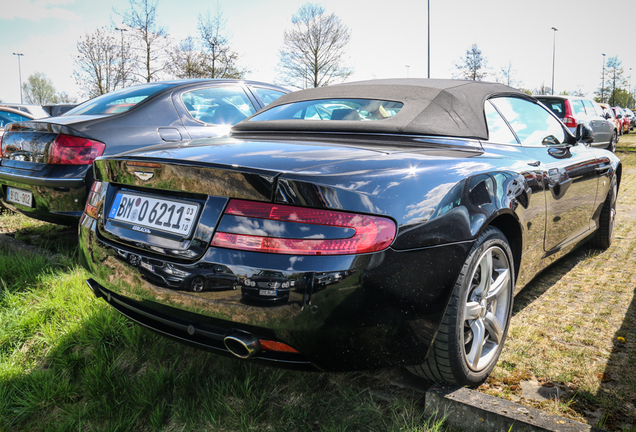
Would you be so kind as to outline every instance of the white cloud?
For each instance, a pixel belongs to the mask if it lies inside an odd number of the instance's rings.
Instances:
[[[81,22],[81,18],[77,13],[59,6],[73,5],[74,1],[70,0],[36,0],[23,3],[16,7],[4,8],[2,15],[2,19],[14,20],[15,19],[22,19],[30,21],[41,21],[45,19],[55,19],[64,21]]]

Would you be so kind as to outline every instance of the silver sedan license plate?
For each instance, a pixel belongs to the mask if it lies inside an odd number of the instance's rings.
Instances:
[[[28,207],[32,207],[33,197],[32,192],[14,188],[9,186],[7,189],[7,198],[6,196],[7,201],[23,205]]]
[[[200,205],[177,200],[127,192],[118,192],[111,207],[108,218],[113,220],[131,224],[135,226],[158,230],[187,237],[192,230]]]

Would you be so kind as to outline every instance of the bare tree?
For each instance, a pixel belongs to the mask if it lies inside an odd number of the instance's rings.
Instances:
[[[512,66],[512,64],[509,60],[508,65],[500,68],[500,75],[496,76],[496,81],[509,86],[517,88],[523,85],[523,83],[515,78],[517,71]]]
[[[617,56],[609,58],[606,65],[604,67],[602,74],[601,86],[595,91],[595,101],[600,102],[608,103],[612,106],[618,105],[616,100],[617,90],[626,85],[626,81],[623,75],[624,71],[622,67],[622,63]]]
[[[551,87],[547,86],[546,86],[544,82],[542,82],[540,87],[537,88],[533,90],[533,95],[551,95],[552,91]]]
[[[455,75],[456,78],[460,78],[468,80],[481,81],[488,76],[488,69],[487,60],[483,55],[477,44],[473,44],[470,48],[466,50],[466,55],[460,59],[460,61],[454,65],[459,72]]]
[[[62,91],[56,95],[56,99],[55,103],[77,103],[77,98],[69,95],[64,91]]]
[[[177,78],[182,79],[203,78],[207,77],[206,66],[206,53],[197,48],[195,38],[189,36],[169,51],[168,56],[169,61],[166,69],[168,73]]]
[[[211,16],[209,12],[205,15],[199,15],[198,20],[198,29],[201,41],[203,46],[206,51],[205,68],[207,77],[212,78],[242,78],[249,70],[237,68],[238,54],[230,48],[229,38],[224,31],[227,21],[223,16],[220,7],[217,2],[217,8],[214,16]]]
[[[158,0],[129,0],[130,7],[128,11],[121,13],[116,10],[114,10],[122,19],[125,25],[129,27],[132,34],[134,51],[138,51],[142,54],[135,57],[136,66],[135,73],[142,81],[149,82],[157,80],[160,73],[164,69],[167,52],[169,46],[168,41],[167,33],[164,27],[160,26],[157,19],[157,10]]]
[[[116,89],[121,84],[120,52],[119,45],[117,40],[112,32],[105,28],[101,28],[90,34],[81,37],[77,45],[78,55],[75,59],[75,68],[73,74],[76,82],[88,97],[93,97],[104,94]]]
[[[344,81],[353,73],[354,69],[344,66],[345,49],[350,40],[350,31],[335,14],[327,14],[324,7],[315,4],[305,3],[292,18],[293,29],[284,32],[284,42],[283,47],[279,52],[280,63],[279,73],[283,82],[297,88],[326,86],[336,81]]]
[[[623,89],[624,95],[619,91],[626,85],[626,80],[623,75],[625,70],[621,67],[622,63],[617,56],[609,57],[605,70],[605,74],[607,78],[607,86],[610,92],[609,103],[612,106],[620,105],[619,100],[621,101],[626,100],[626,93]]]
[[[53,103],[57,103],[56,92],[52,82],[46,75],[40,72],[36,72],[27,78],[27,82],[23,83],[22,87],[26,103],[38,105],[43,105]]]

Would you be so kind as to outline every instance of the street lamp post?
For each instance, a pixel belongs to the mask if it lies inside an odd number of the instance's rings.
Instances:
[[[427,69],[427,78],[431,79],[430,78],[430,0],[428,0],[428,27],[427,25],[428,31],[428,45],[427,52],[428,56]]]
[[[125,87],[125,72],[124,65],[125,61],[124,56],[124,32],[129,30],[123,28],[115,28],[116,31],[120,31],[121,35],[121,66],[122,84],[122,88]]]
[[[602,53],[603,59],[603,69],[602,76],[601,95],[601,101],[604,102],[605,102],[604,97],[604,90],[605,78],[604,80],[605,72],[605,58],[606,54]]]
[[[405,65],[407,69],[407,78],[409,78],[409,75],[410,65]]]
[[[19,53],[13,53],[14,56],[15,54],[18,58],[19,72],[20,93],[20,102],[22,105],[23,101],[22,89],[21,74],[21,70],[20,57],[24,55],[25,54]]]
[[[628,99],[627,103],[629,108],[633,108],[633,104],[631,94],[631,84],[632,72],[631,74],[632,68],[629,68],[630,73],[629,80],[628,95]]]
[[[553,34],[553,59],[552,78],[552,95],[554,95],[554,81],[555,61],[555,45],[556,33],[558,30],[558,29],[554,27],[550,28],[554,31]]]

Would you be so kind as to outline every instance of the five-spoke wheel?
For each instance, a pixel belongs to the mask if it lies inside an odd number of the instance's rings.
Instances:
[[[450,301],[426,361],[420,365],[407,367],[411,372],[433,381],[443,381],[452,384],[478,386],[485,380],[495,366],[501,352],[507,333],[512,309],[515,277],[513,255],[507,239],[501,231],[494,227],[487,227],[477,238],[463,266],[454,288]]]

